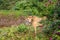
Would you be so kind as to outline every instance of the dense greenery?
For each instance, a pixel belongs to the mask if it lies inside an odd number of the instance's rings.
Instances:
[[[29,15],[34,15],[39,16],[48,15],[52,14],[51,15],[53,14],[53,10],[54,10],[56,4],[56,0],[49,1],[47,0],[2,0],[0,1],[1,5],[0,3],[0,9],[3,9],[1,10],[5,9],[6,11],[6,9],[13,10],[22,10]]]
[[[34,32],[34,28],[33,30],[32,26],[29,26],[22,24],[17,27],[14,26],[12,27],[0,28],[0,40],[49,40],[49,38],[52,38],[54,40],[60,40],[60,1],[58,0],[0,0],[0,14],[6,15],[6,16],[10,14],[14,14],[16,17],[21,16],[30,16],[31,14],[31,16],[35,15],[40,17],[45,16],[47,16],[47,20],[42,22],[44,24],[44,28],[41,30],[43,30],[40,34],[39,30],[40,32],[40,29],[39,27],[37,27],[37,33],[35,37]],[[11,17],[12,17],[12,16],[11,15]]]

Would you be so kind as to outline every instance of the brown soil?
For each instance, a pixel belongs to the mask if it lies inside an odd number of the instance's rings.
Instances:
[[[26,17],[22,16],[17,17],[12,14],[6,15],[4,15],[0,14],[0,27],[9,27],[13,25],[18,25],[24,22],[25,18]]]

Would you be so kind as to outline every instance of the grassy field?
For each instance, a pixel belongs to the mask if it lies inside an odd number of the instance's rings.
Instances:
[[[34,30],[33,27],[24,25],[25,24],[22,24],[17,27],[15,26],[10,27],[6,27],[0,28],[0,40],[41,40],[39,39],[43,40],[44,39],[39,36],[40,34],[37,32],[38,37],[37,35],[36,37],[34,34]],[[0,10],[0,14],[6,15],[13,14],[17,17],[23,15],[23,16],[27,16],[29,15],[21,11],[18,11],[14,10],[16,11],[8,10]]]
[[[45,33],[41,32],[40,31],[40,27],[37,27],[37,34],[35,36],[34,31],[34,30],[32,26],[28,26],[23,24],[18,25],[20,26],[16,26],[6,27],[0,28],[0,40],[49,40],[49,37],[43,34]],[[11,14],[13,14],[17,17],[23,15],[24,16],[28,16],[28,14],[26,14],[26,13],[22,11],[18,11],[14,10],[15,11],[9,10],[0,10],[0,14],[6,15]],[[55,40],[60,40],[60,36],[54,35],[53,34],[54,37],[52,38],[57,37],[57,39]],[[48,23],[47,25],[49,25]],[[22,15],[22,13],[23,13],[23,14]]]
[[[16,26],[8,27],[0,28],[0,40],[45,40],[43,39],[48,40],[48,38],[46,38],[46,37],[42,35],[43,34],[39,32],[39,28],[37,28],[37,33],[35,37],[34,32],[34,31],[33,27],[29,26],[24,26],[26,25],[22,24],[17,27]]]
[[[22,16],[27,16],[29,15],[25,12],[21,10],[0,10],[0,14],[6,15],[10,14],[14,14],[15,16],[19,16],[24,15]]]

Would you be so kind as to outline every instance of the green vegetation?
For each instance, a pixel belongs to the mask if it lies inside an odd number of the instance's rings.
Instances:
[[[47,20],[46,21],[42,21],[43,25],[44,23],[44,28],[42,30],[44,31],[40,32],[40,27],[37,27],[37,33],[38,34],[34,35],[34,30],[32,26],[28,26],[24,24],[21,24],[16,27],[16,26],[2,27],[0,29],[0,40],[49,40],[49,37],[51,39],[52,38],[54,40],[60,40],[60,3],[59,5],[60,1],[58,0],[0,0],[0,15],[2,14],[3,15],[9,16],[7,15],[12,14],[16,17],[22,16],[26,17],[27,16],[33,16],[33,15],[41,17],[44,16],[48,17],[47,18]],[[12,16],[11,17],[12,19]],[[2,17],[0,17],[0,18],[1,18]]]
[[[10,27],[0,28],[0,40],[43,40],[43,38],[47,40],[49,39],[47,38],[40,33],[37,32],[37,36],[34,36],[34,31],[32,27],[25,27],[27,25],[21,24],[20,26],[16,27],[14,26]],[[30,30],[25,29],[28,28]],[[22,28],[20,27],[24,27],[25,28]]]

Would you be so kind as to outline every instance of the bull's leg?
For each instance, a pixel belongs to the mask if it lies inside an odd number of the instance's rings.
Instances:
[[[35,25],[34,30],[35,36],[37,32],[36,27]]]
[[[35,28],[35,35],[36,33],[36,26]]]

